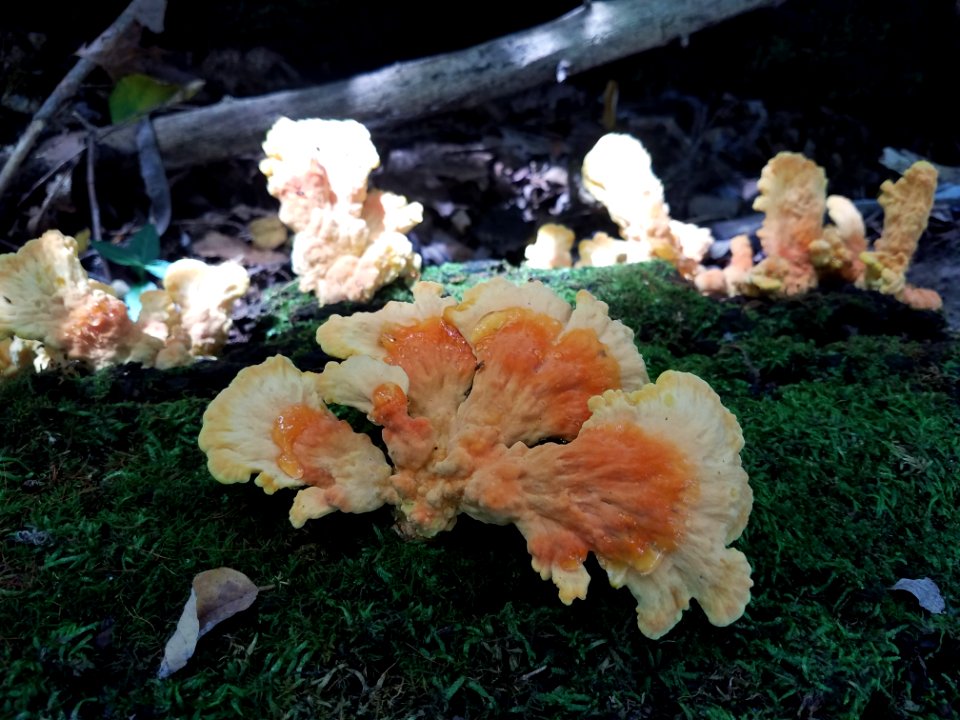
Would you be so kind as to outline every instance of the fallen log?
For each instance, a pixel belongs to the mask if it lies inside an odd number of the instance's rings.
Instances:
[[[397,64],[326,85],[241,99],[225,99],[213,105],[159,117],[153,122],[161,154],[168,169],[182,168],[257,152],[267,130],[281,115],[296,119],[308,117],[354,118],[374,129],[399,124],[437,113],[474,105],[556,80],[559,73],[575,74],[670,42],[746,11],[775,4],[778,0],[646,0],[595,0],[553,21],[463,50]],[[106,128],[101,138],[104,144],[122,152],[136,152],[133,128]]]

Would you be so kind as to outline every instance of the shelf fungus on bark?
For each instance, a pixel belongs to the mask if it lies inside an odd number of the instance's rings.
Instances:
[[[854,203],[842,196],[826,194],[827,181],[824,169],[799,153],[781,152],[769,161],[761,173],[754,209],[764,213],[763,225],[758,232],[766,258],[754,267],[738,264],[738,279],[724,284],[714,271],[697,285],[713,294],[742,292],[749,295],[791,296],[807,292],[828,277],[893,296],[914,308],[936,310],[942,308],[942,300],[935,290],[911,286],[906,280],[906,274],[932,210],[937,182],[937,169],[927,161],[917,161],[895,182],[888,180],[881,185],[879,202],[884,211],[883,231],[870,250],[863,219]],[[825,211],[831,222],[823,223]]]
[[[405,234],[422,221],[422,206],[399,195],[369,188],[368,176],[381,163],[367,128],[353,120],[306,119],[297,121],[281,117],[269,131],[263,145],[266,156],[259,167],[268,180],[268,192],[280,200],[279,219],[295,232],[291,260],[301,291],[314,293],[322,306],[346,300],[367,301],[380,288],[400,278],[411,280],[418,278],[421,260]]]
[[[79,259],[77,240],[52,229],[24,244],[17,252],[0,255],[0,341],[11,336],[32,344],[20,347],[31,355],[36,370],[76,361],[96,369],[131,361],[162,369],[190,364],[200,358],[217,354],[226,340],[232,323],[230,308],[247,290],[250,282],[246,270],[234,261],[212,266],[193,259],[176,260],[167,269],[162,289],[142,292],[140,316],[134,321],[112,287],[89,278]],[[31,364],[21,352],[16,363],[24,367]]]
[[[666,371],[652,384],[629,328],[608,316],[608,306],[585,291],[578,292],[575,309],[539,282],[518,286],[497,278],[468,290],[459,304],[434,283],[417,283],[412,303],[391,302],[376,312],[332,317],[317,330],[318,341],[327,353],[345,360],[328,363],[321,374],[301,372],[280,355],[240,373],[206,410],[200,441],[213,476],[223,482],[247,481],[252,473],[268,493],[282,487],[299,487],[290,518],[297,527],[334,509],[361,513],[388,503],[396,507],[402,534],[423,539],[452,528],[460,512],[487,523],[516,525],[526,539],[534,570],[555,583],[564,604],[586,595],[589,578],[583,564],[592,551],[616,587],[626,586],[637,599],[638,624],[643,634],[656,639],[671,629],[695,597],[713,624],[725,626],[741,616],[751,594],[750,566],[741,551],[727,547],[744,531],[753,497],[739,455],[744,440],[738,423],[705,381],[688,373]],[[325,403],[356,407],[381,427],[388,458],[366,437],[334,418]]]

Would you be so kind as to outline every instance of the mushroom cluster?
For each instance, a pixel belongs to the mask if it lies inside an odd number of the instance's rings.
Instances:
[[[368,301],[378,289],[400,278],[415,279],[419,274],[421,260],[405,233],[422,221],[422,206],[396,194],[367,188],[369,175],[381,162],[366,127],[353,120],[308,119],[297,121],[282,117],[271,128],[263,144],[266,155],[259,168],[268,179],[268,192],[280,200],[279,219],[295,232],[292,253],[292,267],[302,291],[314,293],[321,305],[347,300]]]
[[[141,293],[142,310],[136,322],[128,314],[126,306],[110,286],[90,279],[79,261],[76,239],[52,230],[28,242],[15,253],[0,255],[0,366],[0,376],[34,365],[37,369],[74,360],[96,369],[119,363],[136,362],[161,369],[188,364],[200,357],[215,355],[226,341],[231,324],[230,311],[233,302],[246,292],[250,280],[244,267],[230,261],[214,267],[196,260],[184,259],[171,263],[165,275],[163,289]]]
[[[621,238],[614,238],[604,232],[597,232],[590,238],[577,242],[578,266],[598,267],[660,259],[672,263],[685,278],[692,278],[701,268],[700,263],[714,241],[709,229],[671,219],[662,183],[653,171],[651,157],[641,142],[628,134],[609,133],[599,139],[583,160],[581,174],[584,188],[605,207],[620,230]],[[534,243],[524,250],[528,266],[542,269],[568,267],[572,264],[571,251],[574,243],[572,231],[562,226],[550,224],[540,231]]]
[[[544,269],[578,266],[604,266],[660,259],[670,262],[704,294],[789,296],[807,292],[825,278],[833,278],[891,295],[916,309],[939,309],[943,302],[935,290],[915,287],[906,282],[907,271],[931,212],[937,183],[937,168],[925,161],[916,161],[897,182],[885,181],[881,187],[879,201],[885,212],[882,234],[869,249],[864,220],[854,203],[841,195],[826,195],[827,179],[823,169],[800,153],[780,152],[769,161],[761,173],[754,208],[765,216],[758,234],[766,257],[755,265],[750,240],[745,234],[730,239],[731,259],[725,268],[706,267],[700,264],[714,240],[708,229],[670,219],[661,181],[653,173],[650,156],[639,140],[624,134],[605,134],[585,156],[581,171],[584,188],[606,208],[620,229],[621,239],[600,231],[577,244],[572,230],[557,224],[543,225],[525,252],[527,266]],[[574,264],[572,251],[576,243],[578,260]]]
[[[884,211],[883,230],[869,251],[864,220],[854,203],[840,195],[826,195],[827,179],[823,169],[799,153],[781,152],[769,161],[761,173],[754,209],[764,213],[764,220],[758,234],[766,258],[754,266],[747,238],[741,235],[732,241],[733,258],[728,268],[706,270],[695,277],[695,284],[709,294],[790,296],[809,291],[826,278],[833,278],[891,295],[917,309],[939,309],[943,302],[935,290],[911,286],[906,280],[906,273],[932,209],[937,182],[937,168],[925,161],[915,162],[897,182],[886,181],[881,185],[879,202]],[[830,222],[824,223],[825,212]]]
[[[241,371],[205,411],[199,441],[212,475],[223,483],[254,481],[269,494],[283,488],[298,488],[289,517],[294,527],[337,510],[366,513],[388,503],[396,508],[400,532],[421,539],[452,528],[459,513],[493,524],[515,524],[525,538],[535,571],[554,582],[564,604],[585,596],[590,578],[583,564],[592,551],[615,587],[627,586],[636,599],[639,628],[654,639],[671,630],[694,597],[714,625],[727,625],[741,616],[751,594],[750,566],[742,552],[728,547],[745,529],[753,495],[739,455],[743,442],[740,426],[706,382],[692,374],[666,371],[652,384],[629,328],[608,316],[608,306],[581,289],[574,308],[540,282],[519,286],[496,278],[466,292],[461,302],[443,295],[441,285],[422,281],[413,287],[413,302],[391,302],[376,312],[330,317],[316,333],[324,352],[344,360],[327,364],[322,373],[302,372],[282,355]],[[328,402],[358,408],[380,427],[387,457],[371,439],[334,416]]]

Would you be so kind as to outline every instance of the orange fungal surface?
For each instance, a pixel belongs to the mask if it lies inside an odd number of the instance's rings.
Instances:
[[[651,384],[629,328],[608,317],[608,306],[582,291],[573,310],[539,283],[514,286],[495,280],[472,289],[459,305],[440,297],[438,285],[421,286],[411,307],[395,301],[378,312],[331,318],[317,333],[326,350],[345,360],[327,363],[321,374],[303,373],[280,355],[244,372],[206,411],[199,446],[209,453],[211,472],[222,482],[245,481],[253,471],[262,470],[256,481],[268,492],[301,485],[290,516],[295,527],[336,510],[362,513],[388,503],[396,507],[398,532],[410,538],[429,538],[453,527],[461,513],[483,522],[515,525],[525,538],[535,572],[555,583],[562,603],[585,597],[590,576],[583,563],[593,552],[614,587],[627,587],[637,600],[637,626],[651,639],[667,633],[695,597],[713,624],[727,625],[742,614],[752,585],[749,563],[740,551],[727,547],[744,529],[753,497],[738,456],[744,440],[738,423],[705,381],[691,374],[667,371]],[[333,401],[359,409],[381,428],[390,462],[367,436],[356,433],[324,406]],[[239,446],[237,426],[250,426],[253,442]],[[256,443],[270,428],[271,444]]]
[[[323,486],[332,484],[333,480],[329,472],[319,467],[312,466],[304,456],[305,445],[331,444],[328,439],[336,435],[337,426],[342,424],[333,415],[302,404],[298,404],[283,409],[276,417],[272,430],[271,437],[278,449],[277,464],[286,474],[295,479],[302,480],[308,484]]]
[[[392,458],[397,465],[415,469],[425,463],[434,448],[436,433],[431,423],[427,418],[410,416],[408,412],[408,399],[399,386],[393,383],[384,383],[374,389],[372,419],[384,427],[383,436]]]
[[[59,341],[67,351],[70,357],[85,357],[101,348],[107,348],[121,343],[132,336],[133,324],[122,301],[115,297],[101,293],[90,297],[72,310],[60,331]]]
[[[674,552],[682,539],[690,497],[695,493],[694,474],[680,448],[627,423],[585,427],[575,439],[566,445],[544,444],[525,452],[518,463],[492,469],[475,498],[482,506],[520,518],[525,525],[530,553],[544,564],[570,570],[583,563],[591,549],[606,561],[627,565],[643,573],[653,570],[664,553]]]
[[[468,400],[471,418],[484,424],[505,426],[505,443],[518,440],[530,443],[546,437],[573,438],[589,415],[587,399],[620,385],[620,371],[617,362],[590,329],[576,329],[561,334],[562,325],[551,317],[516,307],[484,319],[474,334],[477,355],[481,365],[474,380],[474,390]]]
[[[557,465],[572,485],[572,494],[583,497],[568,517],[585,530],[591,547],[605,558],[632,565],[649,558],[650,551],[669,552],[675,550],[682,537],[692,486],[692,472],[682,451],[670,442],[652,436],[631,424],[586,427],[574,441],[557,449]],[[557,517],[564,518],[563,507],[557,507]],[[588,516],[593,520],[581,526],[584,516]]]
[[[459,396],[468,388],[477,363],[470,346],[457,329],[438,315],[409,326],[388,326],[381,332],[380,343],[387,353],[387,362],[403,369],[410,381],[410,400],[414,414],[419,415],[425,413],[420,403],[431,396],[443,395],[448,392]]]

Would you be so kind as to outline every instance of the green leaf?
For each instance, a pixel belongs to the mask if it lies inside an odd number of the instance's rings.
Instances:
[[[159,236],[155,227],[152,223],[148,223],[139,229],[128,241],[128,246],[135,252],[137,257],[140,261],[140,265],[143,267],[159,258],[160,250]]]
[[[103,241],[91,240],[90,245],[105,259],[116,264],[146,270],[156,275],[158,270],[162,273],[166,269],[157,264],[160,252],[159,237],[155,227],[151,224],[147,224],[130,237],[124,246],[115,245]]]
[[[130,266],[138,266],[139,264],[134,255],[128,247],[113,245],[106,242],[95,240],[90,240],[90,246],[98,252],[102,257],[108,261],[119,265]]]
[[[164,105],[182,91],[179,85],[164,82],[143,74],[132,74],[124,77],[119,80],[111,93],[108,101],[111,121],[116,124],[148,113]]]
[[[156,260],[147,263],[143,266],[145,270],[159,280],[163,279],[171,263],[165,260]]]

